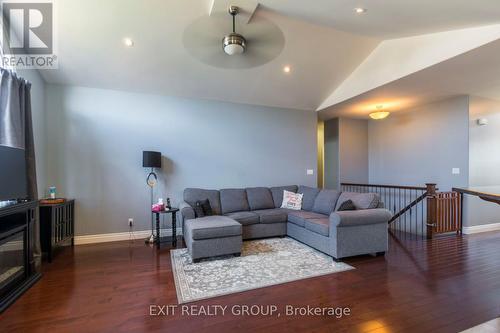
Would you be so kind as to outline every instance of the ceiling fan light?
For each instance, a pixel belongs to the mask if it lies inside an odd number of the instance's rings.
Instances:
[[[226,35],[223,39],[223,49],[226,54],[231,55],[241,54],[245,52],[246,48],[246,42],[245,38],[241,35],[236,33],[232,33],[228,35]]]

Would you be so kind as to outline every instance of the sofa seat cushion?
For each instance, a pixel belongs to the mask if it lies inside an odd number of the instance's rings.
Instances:
[[[272,195],[270,189],[265,187],[256,187],[252,188],[247,188],[246,190],[248,202],[251,210],[255,210],[270,209],[274,208],[274,203]]]
[[[288,216],[288,221],[299,226],[304,227],[305,225],[305,221],[308,219],[317,219],[328,218],[328,216],[321,214],[302,210],[300,211],[289,211]]]
[[[221,189],[220,192],[220,198],[222,213],[224,215],[228,213],[244,211],[248,211],[250,210],[245,189]]]
[[[253,211],[253,213],[254,213],[258,214],[260,219],[260,223],[268,224],[273,223],[283,223],[287,222],[288,213],[286,210],[278,208],[273,208],[275,209],[269,209]]]
[[[225,216],[235,220],[241,224],[244,225],[248,225],[255,224],[259,223],[259,216],[255,212],[241,211],[242,212],[237,212],[225,214]]]
[[[213,212],[213,214],[217,215],[221,215],[220,194],[218,190],[209,190],[197,188],[185,188],[183,195],[184,201],[188,203],[191,207],[195,207],[197,201],[202,201],[207,199],[209,202]]]
[[[336,212],[345,201],[350,200],[352,201],[357,210],[374,209],[378,207],[380,202],[380,198],[378,194],[374,193],[364,193],[346,192],[342,192],[338,200],[337,199],[337,204],[335,210]]]
[[[241,236],[242,232],[242,225],[229,217],[219,216],[205,216],[207,217],[198,218],[185,221],[185,229],[186,235],[188,235],[194,240],[209,239],[226,237],[237,236]]]
[[[316,197],[313,206],[312,211],[318,213],[328,215],[335,209],[337,201],[340,195],[339,191],[328,189],[322,189]]]
[[[320,189],[301,185],[301,186],[298,187],[297,193],[299,193],[303,194],[302,203],[302,210],[311,211],[312,211],[316,197],[320,191]]]
[[[283,198],[284,190],[296,193],[297,191],[298,186],[296,185],[291,185],[287,186],[271,187],[270,190],[272,194],[273,199],[275,208],[280,208],[282,204]]]
[[[306,219],[305,223],[305,227],[306,229],[321,235],[328,237],[329,235],[329,218],[324,217],[326,218],[312,219]]]

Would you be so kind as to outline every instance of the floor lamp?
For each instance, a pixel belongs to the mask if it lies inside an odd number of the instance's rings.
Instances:
[[[151,210],[153,203],[154,198],[153,195],[154,187],[157,182],[157,176],[154,171],[155,168],[161,168],[161,153],[153,151],[143,151],[143,167],[147,168],[151,168],[151,170],[147,177],[147,184],[150,188],[150,196],[151,204],[149,208],[151,212],[151,235],[144,241],[147,243],[154,243],[154,216]]]

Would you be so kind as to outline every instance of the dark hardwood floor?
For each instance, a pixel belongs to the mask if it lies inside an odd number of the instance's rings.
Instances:
[[[178,312],[173,316],[149,316],[150,304],[166,305],[177,304],[168,247],[158,252],[137,240],[133,243],[123,242],[76,246],[74,250],[66,249],[49,264],[44,265],[43,278],[14,304],[0,316],[0,332],[131,332],[152,331],[175,332],[324,332],[457,332],[500,316],[500,231],[467,236],[438,238],[431,241],[391,238],[389,250],[385,257],[364,256],[344,260],[357,268],[350,271],[264,288],[193,303],[197,305],[277,305],[350,307],[352,315],[339,319],[330,316],[280,317],[185,316]]]

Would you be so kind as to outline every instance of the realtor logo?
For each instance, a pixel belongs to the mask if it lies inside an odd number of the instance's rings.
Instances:
[[[4,24],[3,45],[9,45],[10,52],[13,54],[52,54],[52,3],[4,3],[3,8]]]
[[[54,53],[54,2],[49,0],[34,2],[27,2],[16,0],[6,0],[2,2],[1,12],[2,14],[2,48],[3,53],[2,60],[3,67],[48,69],[57,67],[57,58]]]

